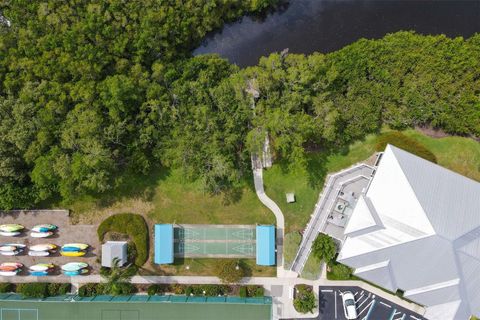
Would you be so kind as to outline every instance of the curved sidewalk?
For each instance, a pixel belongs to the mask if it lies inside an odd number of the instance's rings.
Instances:
[[[283,247],[284,229],[285,225],[283,213],[277,204],[271,199],[267,196],[264,190],[263,179],[263,168],[256,168],[252,160],[252,167],[254,178],[254,182],[256,193],[260,201],[268,208],[273,212],[276,218],[276,246],[277,254],[276,258],[277,262],[277,276],[280,277],[284,276],[285,272],[283,265]]]

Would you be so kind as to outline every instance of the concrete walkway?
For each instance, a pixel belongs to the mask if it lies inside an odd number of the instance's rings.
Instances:
[[[373,171],[372,167],[362,163],[328,176],[322,192],[317,203],[316,203],[312,217],[307,226],[302,238],[302,241],[296,256],[292,264],[291,270],[299,274],[301,273],[311,251],[312,245],[319,232],[323,230],[329,211],[333,208],[334,205],[342,184],[345,182],[360,176],[364,176],[369,177]]]
[[[276,220],[276,247],[277,253],[276,257],[277,265],[277,277],[283,277],[289,274],[283,267],[284,263],[283,258],[283,248],[284,230],[285,226],[284,217],[282,212],[278,205],[270,198],[266,194],[264,190],[263,177],[263,169],[261,163],[259,166],[257,159],[252,155],[252,167],[254,179],[254,184],[257,196],[262,203],[269,209],[274,213]]]

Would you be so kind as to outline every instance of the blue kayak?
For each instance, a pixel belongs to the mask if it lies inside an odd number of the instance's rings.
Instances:
[[[77,247],[62,247],[62,249],[60,250],[67,252],[76,252],[81,251],[81,249]]]
[[[31,271],[30,274],[32,276],[47,276],[49,275],[48,271]]]

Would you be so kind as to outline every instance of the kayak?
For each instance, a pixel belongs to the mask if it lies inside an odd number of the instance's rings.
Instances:
[[[64,271],[64,275],[71,276],[75,276],[88,273],[88,269],[79,269],[81,270],[73,271]]]
[[[37,244],[39,245],[34,245],[29,247],[29,250],[32,251],[44,251],[53,250],[57,248],[57,246],[53,244]]]
[[[9,243],[7,244],[2,245],[5,246],[14,246],[18,248],[24,248],[27,246],[23,244],[13,243]]]
[[[10,245],[3,245],[1,246],[0,247],[0,251],[14,251],[18,248],[16,246]]]
[[[18,262],[5,262],[0,264],[0,267],[7,266],[13,266],[17,268],[22,268],[23,266],[23,264]]]
[[[17,249],[13,251],[0,251],[0,254],[6,256],[13,256],[17,255],[22,252],[23,252],[23,249]]]
[[[81,251],[81,249],[77,247],[69,247],[63,246],[61,249],[62,251],[67,252],[76,252]]]
[[[18,269],[14,271],[0,271],[0,276],[13,276],[17,275],[18,271],[19,272],[21,271]]]
[[[60,251],[60,253],[62,256],[71,257],[80,257],[85,255],[87,253],[84,251],[78,251],[74,252],[64,251]]]
[[[30,235],[31,237],[36,238],[46,238],[54,234],[52,233],[54,232],[48,231],[46,232],[31,232]]]
[[[4,225],[0,225],[0,231],[5,232],[14,232],[19,231],[24,229],[24,226],[23,226],[19,224],[2,224]]]
[[[0,235],[3,236],[17,236],[21,234],[21,232],[15,231],[14,232],[0,231]]]
[[[20,268],[17,268],[19,267],[14,266],[0,266],[0,271],[14,271]]]
[[[61,269],[64,271],[77,271],[88,267],[88,265],[87,263],[79,262],[71,262],[61,266]]]
[[[57,230],[55,229],[59,228],[55,225],[51,224],[42,224],[34,226],[31,230],[35,232],[41,233],[51,231]]]
[[[29,251],[28,254],[29,256],[33,256],[37,257],[40,256],[49,256],[50,254],[50,252],[48,251]]]
[[[89,246],[88,244],[76,243],[71,243],[67,244],[64,244],[63,247],[75,247],[80,249],[83,250],[87,249]]]
[[[28,268],[32,271],[46,271],[55,267],[54,266],[53,264],[37,264],[32,266],[31,266]]]
[[[30,275],[33,276],[48,276],[49,274],[49,272],[47,271],[30,271]]]

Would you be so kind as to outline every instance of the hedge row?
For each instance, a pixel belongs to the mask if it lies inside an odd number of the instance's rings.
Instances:
[[[377,139],[375,148],[377,151],[381,151],[385,150],[386,145],[390,144],[409,152],[434,163],[438,163],[435,155],[423,145],[416,140],[409,137],[398,131],[387,131],[389,132],[382,133]]]
[[[101,283],[88,283],[78,288],[78,295],[82,297],[89,297],[98,295],[109,294],[113,294],[107,290],[105,284]],[[119,283],[115,286],[119,289],[119,295],[128,295],[133,294],[137,292],[136,286],[130,283]]]
[[[51,296],[55,296],[64,295],[69,293],[71,289],[71,283],[23,283],[16,285],[15,291],[21,295],[26,298],[43,298]],[[14,285],[7,283],[5,283],[0,285],[0,292],[10,292],[14,291]]]
[[[242,286],[240,287],[239,296],[243,298],[246,297],[263,297],[264,295],[264,288],[261,286],[249,285],[251,286]]]
[[[128,213],[123,213],[110,216],[101,223],[98,228],[97,231],[100,241],[104,241],[104,237],[107,232],[116,232],[126,234],[129,236],[135,245],[137,253],[134,264],[140,267],[147,261],[148,257],[149,248],[148,244],[149,240],[149,236],[148,227],[144,219],[141,215]]]

